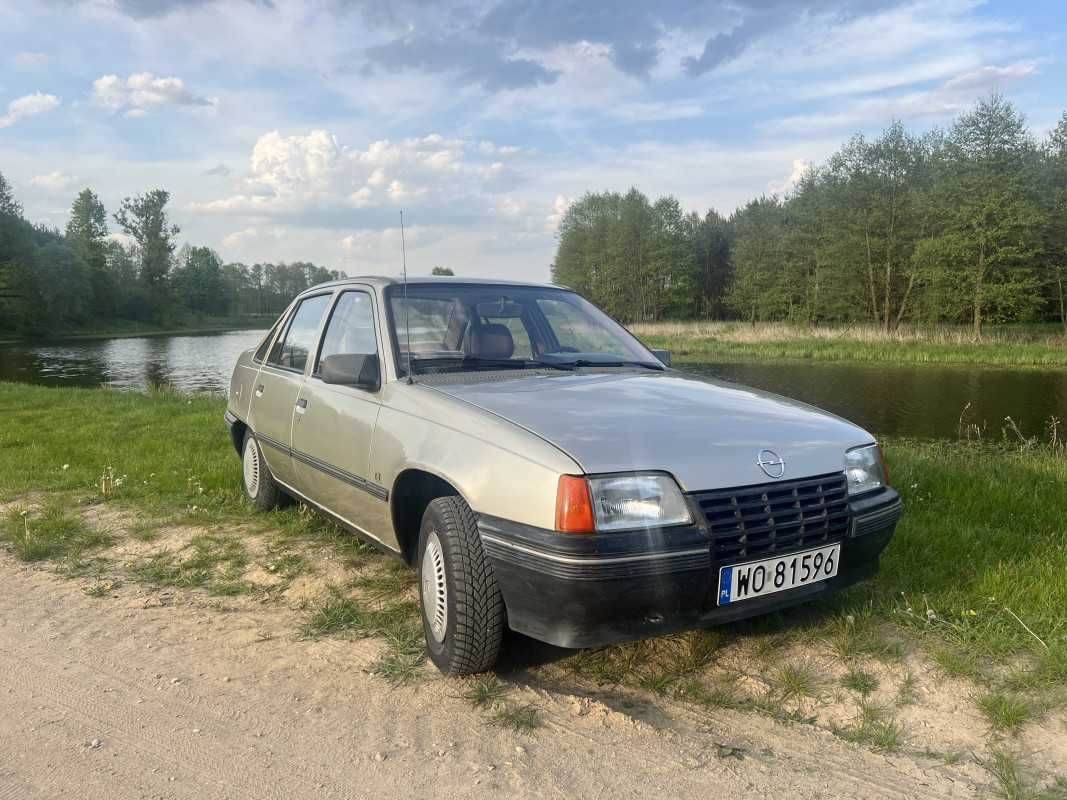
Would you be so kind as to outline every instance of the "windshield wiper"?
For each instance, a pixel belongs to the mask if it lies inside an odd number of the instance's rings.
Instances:
[[[524,369],[549,368],[565,371],[573,371],[575,367],[572,362],[557,363],[533,359],[496,359],[473,356],[447,355],[438,355],[434,356],[412,356],[411,360],[414,365],[423,364],[430,366],[440,363],[443,368],[468,369]]]
[[[640,367],[656,371],[662,371],[666,368],[662,365],[649,362],[630,360],[599,360],[593,359],[580,358],[562,362],[552,362],[560,366],[570,366],[571,368],[586,367]]]

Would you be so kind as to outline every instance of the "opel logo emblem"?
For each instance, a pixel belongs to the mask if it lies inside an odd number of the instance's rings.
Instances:
[[[764,449],[759,452],[757,459],[757,463],[761,470],[769,477],[773,479],[778,479],[784,476],[786,463],[778,454],[773,451],[768,449]]]

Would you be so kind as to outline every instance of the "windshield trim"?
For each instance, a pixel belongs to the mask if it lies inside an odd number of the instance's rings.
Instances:
[[[406,380],[418,377],[420,373],[414,372],[409,376],[399,343],[400,332],[393,311],[391,299],[395,293],[403,294],[405,285],[409,288],[451,288],[460,289],[466,287],[500,289],[512,288],[521,291],[542,292],[547,295],[556,294],[577,296],[595,308],[621,330],[622,334],[648,355],[648,364],[662,364],[646,345],[624,325],[588,298],[576,291],[567,287],[524,284],[520,283],[510,284],[472,280],[468,281],[428,282],[413,281],[394,283],[383,288],[382,297],[386,321],[392,352],[392,359],[398,380]]]

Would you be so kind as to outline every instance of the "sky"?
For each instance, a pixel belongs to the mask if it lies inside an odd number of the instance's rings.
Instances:
[[[76,192],[90,186],[113,212],[123,197],[160,187],[168,190],[181,241],[215,248],[225,261],[309,261],[354,275],[400,273],[400,211],[404,212],[409,274],[426,274],[437,264],[467,276],[547,280],[561,214],[585,192],[639,188],[652,198],[672,193],[687,210],[730,212],[753,196],[786,192],[809,165],[822,162],[854,133],[876,135],[896,118],[915,131],[946,125],[989,91],[1003,92],[1021,108],[1037,136],[1047,134],[1067,107],[1067,9],[1059,2],[742,0],[695,2],[672,0],[468,0],[319,0],[114,0],[34,2],[0,0],[0,167],[31,220],[63,228]]]

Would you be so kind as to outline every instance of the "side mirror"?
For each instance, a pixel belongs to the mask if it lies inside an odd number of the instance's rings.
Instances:
[[[666,366],[671,366],[671,354],[669,350],[665,349],[651,349],[650,352],[660,361]]]
[[[320,363],[321,379],[329,384],[354,386],[368,391],[376,391],[380,388],[381,380],[379,361],[377,354],[339,354],[324,358]]]

